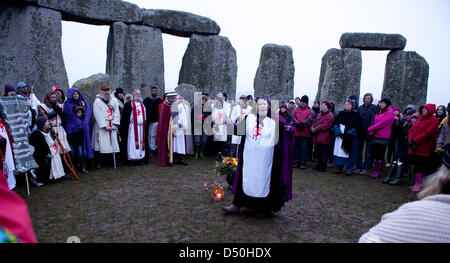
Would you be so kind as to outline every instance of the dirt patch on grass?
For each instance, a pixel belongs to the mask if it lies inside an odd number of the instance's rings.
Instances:
[[[226,186],[225,179],[214,175],[215,162],[211,159],[197,160],[189,158],[189,166],[176,166],[169,168],[157,167],[154,158],[149,164],[142,166],[125,166],[115,170],[109,167],[79,175],[80,181],[67,181],[38,188],[31,188],[31,198],[26,197],[24,186],[18,186],[16,190],[27,202],[36,234],[39,242],[65,242],[69,236],[79,236],[82,242],[211,242],[266,242],[270,243],[291,242],[356,242],[360,236],[378,222],[383,214],[394,210],[404,203],[416,200],[407,185],[393,186],[382,184],[382,179],[372,179],[367,176],[354,176],[335,175],[332,169],[325,173],[317,173],[313,171],[294,169],[293,188],[293,198],[274,218],[257,219],[248,211],[238,216],[224,216],[221,211],[221,206],[231,204],[233,196],[229,190],[225,190],[225,199],[220,202],[213,202],[203,188],[205,182],[212,183],[216,181]]]

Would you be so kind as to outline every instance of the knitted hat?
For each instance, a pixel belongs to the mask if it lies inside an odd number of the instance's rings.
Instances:
[[[124,94],[124,90],[121,88],[116,88],[114,92],[115,97],[116,96],[121,93]]]
[[[36,121],[36,125],[39,130],[43,130],[42,129],[47,121],[47,119],[45,117],[41,116],[39,117],[38,117]]]
[[[309,97],[306,95],[305,95],[301,97],[300,101],[305,103],[308,104],[309,102]]]
[[[287,109],[287,104],[285,102],[280,105],[280,109],[283,108]]]
[[[391,102],[389,98],[384,98],[379,101],[382,102],[386,103],[387,107],[391,106]]]
[[[10,85],[5,85],[4,90],[5,95],[9,92],[15,91],[14,87]]]
[[[393,111],[399,111],[400,113],[400,109],[397,105],[396,107],[394,107]]]
[[[328,109],[331,110],[333,108],[333,104],[332,106],[331,102],[327,101],[329,100],[325,100],[321,102],[324,104],[326,104]]]
[[[55,86],[52,87],[52,91],[55,92],[56,90],[63,91],[60,87],[55,85]]]
[[[295,101],[294,100],[290,100],[289,103],[295,104]]]

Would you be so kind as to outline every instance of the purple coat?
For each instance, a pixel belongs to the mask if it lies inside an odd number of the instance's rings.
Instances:
[[[373,132],[374,132],[373,137],[374,138],[390,139],[391,137],[391,131],[392,125],[394,121],[394,116],[392,108],[389,106],[386,111],[385,111],[381,113],[377,113],[374,120],[374,125],[370,126],[368,129],[368,133]]]
[[[295,128],[286,123],[283,118],[279,115],[279,138],[278,142],[275,146],[275,151],[279,151],[281,153],[278,155],[274,153],[274,158],[279,155],[279,160],[274,160],[273,165],[272,172],[279,172],[280,179],[280,183],[279,187],[285,191],[282,194],[282,201],[286,202],[292,199],[292,164],[294,153],[294,141],[295,137],[293,135]],[[238,166],[237,166],[235,179],[233,183],[232,193],[236,194],[237,189],[238,185],[238,180],[242,180],[242,173],[241,175],[242,168],[243,154],[245,145],[246,135],[242,136],[242,137],[240,146],[238,150]],[[274,166],[279,163],[279,168]]]
[[[90,120],[91,120],[92,112],[90,107],[88,103],[84,98],[81,93],[77,88],[70,88],[67,93],[67,98],[65,102],[63,107],[64,115],[64,127],[67,134],[70,134],[78,132],[83,129],[84,139],[84,148],[83,146],[84,155],[89,159],[94,158],[94,155],[91,143]],[[81,119],[76,116],[74,112],[75,107],[82,106],[81,101],[84,102],[85,112],[85,118]],[[73,100],[73,94],[75,91],[78,92],[79,96],[80,97],[78,101]]]

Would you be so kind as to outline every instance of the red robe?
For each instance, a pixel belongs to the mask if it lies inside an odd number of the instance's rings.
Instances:
[[[171,155],[173,152],[173,144],[169,145],[170,140],[173,137],[171,131],[170,122],[172,114],[171,109],[171,105],[166,100],[162,105],[159,119],[158,128],[158,138],[157,136],[158,153],[157,164],[163,167],[168,166],[172,164]]]

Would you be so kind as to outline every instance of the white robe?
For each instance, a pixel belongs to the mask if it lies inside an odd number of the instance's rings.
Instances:
[[[174,153],[182,154],[185,155],[186,153],[186,131],[189,127],[189,125],[187,113],[185,108],[183,104],[179,103],[177,107],[178,111],[178,116],[173,119],[174,131],[174,136],[173,143]]]
[[[48,146],[49,146],[50,152],[53,156],[51,160],[51,164],[50,177],[48,178],[53,179],[51,178],[57,179],[63,177],[65,174],[59,150],[58,149],[56,141],[51,137],[50,133],[47,133],[41,132],[43,135],[46,141]]]
[[[58,137],[66,152],[70,152],[71,150],[70,146],[67,139],[67,135],[62,125],[62,121],[59,115],[56,115],[56,118],[54,118],[48,121],[52,124],[52,128],[54,132]],[[44,104],[40,104],[39,106],[43,108],[47,114],[54,112],[54,110],[50,108],[49,108]],[[58,143],[57,142],[58,151],[62,154],[63,152]]]
[[[130,122],[128,130],[128,140],[127,144],[128,160],[142,160],[145,156],[145,143],[143,146],[141,141],[145,141],[143,137],[144,137],[144,117],[146,113],[145,106],[140,103],[136,103],[137,124],[139,148],[136,150],[134,124],[135,122],[133,116],[133,112],[131,113]]]
[[[213,106],[212,111],[212,120],[214,123],[213,129],[214,141],[227,141],[227,126],[225,121],[229,119],[231,108],[230,110],[229,104],[225,103],[224,102],[224,106],[221,108],[216,107],[216,105]]]
[[[237,122],[238,117],[240,116],[243,118],[251,112],[252,108],[251,106],[248,106],[244,109],[242,109],[240,105],[236,105],[232,110],[230,118],[232,122]],[[241,136],[236,135],[232,135],[232,144],[240,144],[241,138]]]
[[[3,172],[6,177],[7,175],[7,179],[8,185],[10,190],[11,189],[15,188],[16,184],[16,180],[14,174],[15,167],[14,160],[12,152],[11,143],[9,140],[8,134],[6,129],[7,129],[1,122],[0,124],[0,135],[4,138],[6,139],[6,148],[4,156],[5,160],[3,164]]]
[[[273,159],[276,129],[276,122],[267,116],[263,121],[263,128],[261,125],[257,136],[256,127],[256,114],[249,114],[246,120],[246,139],[243,154],[242,183],[243,190],[245,194],[252,197],[261,198],[267,197],[270,191],[270,185],[272,170]]]
[[[117,137],[117,129],[110,132],[103,128],[110,127],[115,124],[117,128],[120,124],[120,114],[118,104],[116,99],[112,97],[108,104],[112,107],[112,112],[101,99],[97,97],[93,105],[93,113],[95,121],[92,134],[92,144],[94,151],[98,151],[103,154],[106,154],[116,152],[120,152]]]

